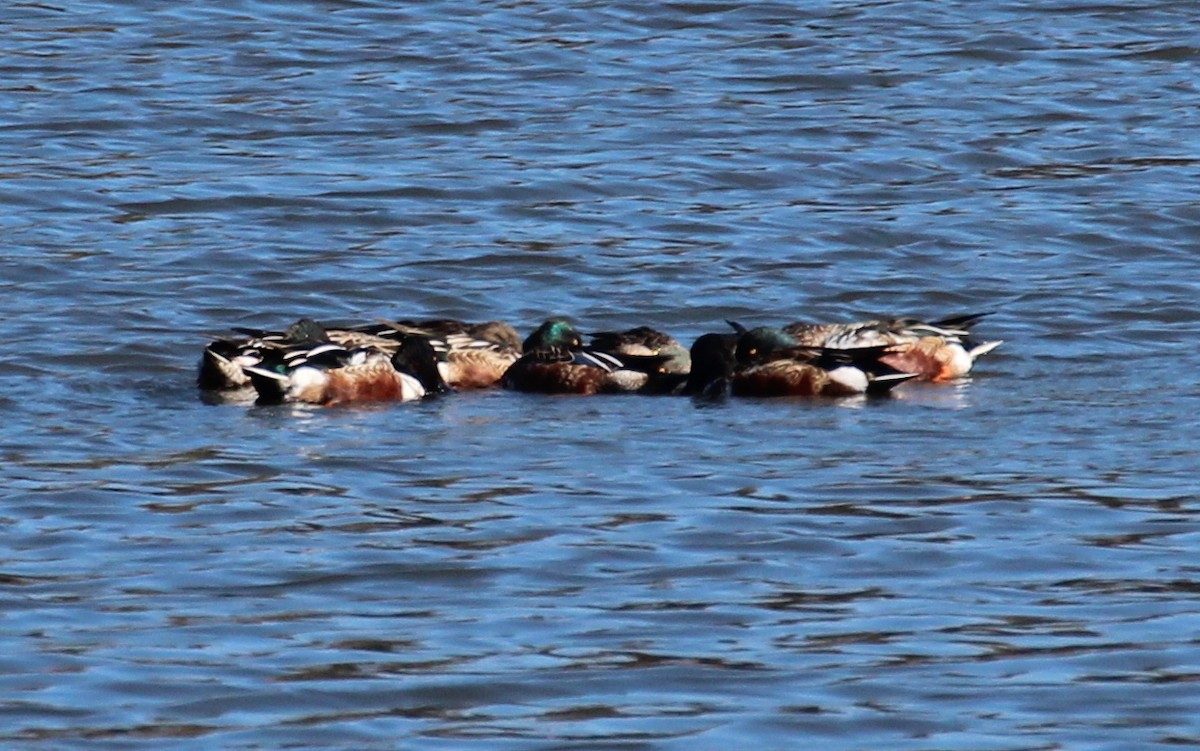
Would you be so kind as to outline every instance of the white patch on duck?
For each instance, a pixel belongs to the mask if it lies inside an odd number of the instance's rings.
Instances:
[[[866,392],[869,384],[869,377],[864,371],[857,367],[851,366],[843,366],[829,370],[828,375],[832,381],[849,390],[858,393]]]

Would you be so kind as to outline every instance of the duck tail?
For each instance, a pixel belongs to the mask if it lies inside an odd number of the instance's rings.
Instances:
[[[987,316],[994,314],[995,311],[988,311],[980,313],[951,317],[933,322],[929,325],[939,328],[954,330],[968,330],[981,319]]]
[[[978,357],[988,353],[1004,343],[1003,340],[994,340],[996,341],[985,342],[972,347],[967,353],[972,362]]]
[[[232,387],[238,385],[239,381],[244,385],[244,380],[241,376],[241,369],[232,362],[230,358],[216,351],[215,342],[204,349],[197,378],[197,386],[202,389],[218,390]]]
[[[898,385],[914,378],[918,377],[919,374],[898,372],[890,374],[876,375],[869,381],[867,393],[871,395],[880,395],[887,394]]]

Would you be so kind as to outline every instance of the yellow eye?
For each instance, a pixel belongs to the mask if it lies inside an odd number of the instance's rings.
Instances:
[[[756,355],[758,351],[757,348],[751,348],[748,352],[749,355],[752,356]]]

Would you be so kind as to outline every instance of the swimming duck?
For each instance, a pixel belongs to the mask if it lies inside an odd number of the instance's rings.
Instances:
[[[893,318],[849,323],[815,324],[796,322],[783,327],[783,331],[793,337],[799,345],[829,347],[841,349],[887,345],[893,348],[880,359],[900,371],[914,373],[922,380],[941,382],[953,380],[969,373],[976,359],[1003,344],[1002,340],[978,342],[970,334],[970,328],[989,312],[948,318],[930,323],[914,318]]]
[[[793,336],[781,329],[769,327],[758,327],[744,332],[738,339],[734,355],[737,364],[731,379],[731,392],[738,396],[844,396],[860,394],[884,394],[903,382],[918,377],[913,373],[902,372],[882,361],[890,352],[890,345],[844,348],[800,345]]]
[[[500,321],[488,321],[477,323],[469,323],[452,319],[429,319],[410,325],[427,332],[431,337],[444,339],[450,342],[455,341],[455,337],[468,338],[474,341],[483,341],[505,349],[514,350],[519,356],[522,346],[522,340],[519,334],[510,324]]]
[[[274,352],[331,342],[348,350],[373,348],[390,355],[397,350],[400,338],[407,335],[425,336],[439,354],[443,378],[454,388],[463,389],[494,387],[509,365],[520,356],[520,337],[510,325],[496,321],[475,324],[443,319],[415,322],[384,322],[355,326],[327,327],[311,319],[301,319],[284,331],[235,328],[242,338],[220,338],[210,343],[204,350],[197,380],[200,389],[211,391],[236,391],[251,388],[250,378],[243,369],[262,364],[265,352]]]
[[[374,347],[347,348],[332,342],[324,342],[311,346],[301,345],[267,351],[261,364],[243,368],[259,396],[259,403],[303,402],[330,406],[352,402],[383,401],[409,401],[450,390],[437,367],[437,355],[428,338],[416,335],[403,335],[398,338],[393,354]]]
[[[509,324],[496,321],[473,324],[441,319],[415,323],[407,322],[385,323],[374,331],[385,338],[398,334],[416,334],[430,338],[440,356],[439,367],[445,380],[455,389],[464,390],[489,388],[497,385],[506,371],[521,355],[522,344],[518,334]]]
[[[737,363],[735,357],[735,346],[738,336],[713,333],[706,333],[698,338],[692,345],[689,352],[690,367],[688,373],[674,375],[674,383],[670,389],[661,393],[708,398],[720,398],[728,395]],[[671,376],[662,376],[660,380],[666,381]]]
[[[646,379],[640,384],[629,383],[632,389],[645,394],[678,394],[691,368],[691,357],[688,349],[672,336],[647,326],[639,326],[628,330],[600,332],[589,334],[591,341],[588,346],[590,350],[604,353],[620,360],[630,369],[646,373]]]
[[[250,379],[243,368],[259,365],[262,361],[264,351],[279,350],[306,344],[316,344],[329,339],[325,328],[312,319],[302,318],[283,331],[272,331],[244,328],[232,329],[243,336],[239,338],[218,338],[208,344],[203,351],[197,378],[198,387],[205,390],[232,391],[251,388]]]
[[[582,335],[566,319],[554,318],[546,321],[523,342],[523,355],[507,370],[502,379],[502,385],[510,390],[555,394],[585,394],[631,392],[644,387],[649,379],[649,371],[660,366],[665,360],[663,356],[618,355],[584,346]]]
[[[674,337],[647,326],[641,326],[623,331],[598,332],[590,334],[590,348],[617,356],[652,357],[664,358],[658,368],[658,372],[685,374],[689,372],[691,363],[688,349],[682,346]]]

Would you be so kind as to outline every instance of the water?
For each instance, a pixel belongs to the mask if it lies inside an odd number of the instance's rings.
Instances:
[[[1200,672],[1200,512],[1195,483],[1198,177],[1197,39],[1191,3],[540,3],[360,2],[11,4],[0,12],[3,369],[0,591],[0,744],[10,748],[681,749],[687,748],[1092,749],[1172,748],[1200,743],[1195,683]],[[904,385],[893,400],[822,402],[540,397],[505,393],[462,394],[427,404],[339,409],[214,407],[199,400],[191,382],[205,335],[297,319],[505,318],[527,332],[548,314],[570,314],[585,331],[652,323],[687,341],[733,317],[749,324],[910,313],[936,317],[994,309],[980,333],[1007,341],[960,386]]]

